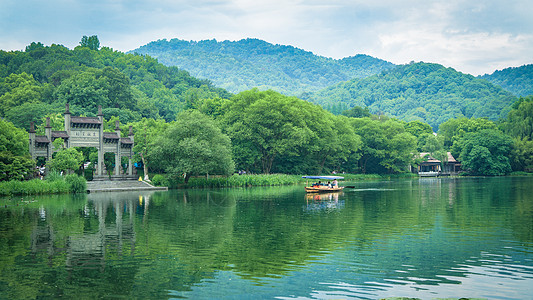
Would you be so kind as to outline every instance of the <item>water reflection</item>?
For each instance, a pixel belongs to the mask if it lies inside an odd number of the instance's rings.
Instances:
[[[355,188],[332,194],[306,195],[301,186],[288,187],[177,191],[141,193],[106,193],[76,196],[35,197],[31,199],[0,199],[0,294],[8,298],[69,297],[75,296],[154,298],[180,297],[191,298],[248,298],[251,294],[258,298],[380,298],[394,296],[406,296],[423,298],[454,297],[522,298],[532,294],[533,272],[533,180],[529,178],[496,178],[464,179],[445,178],[351,183]]]
[[[342,199],[345,193],[341,192],[336,192],[334,193],[307,193],[305,196],[306,200],[306,204],[304,210],[308,212],[332,212],[344,208],[344,200],[339,201],[339,197]]]

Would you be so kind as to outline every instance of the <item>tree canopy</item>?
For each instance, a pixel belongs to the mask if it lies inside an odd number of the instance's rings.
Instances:
[[[0,181],[9,180],[19,180],[31,178],[35,164],[29,155],[28,148],[28,135],[24,130],[17,128],[11,123],[0,118]]]
[[[461,73],[438,64],[420,63],[413,63],[393,68],[372,76],[343,82],[309,95],[306,100],[319,104],[336,114],[355,106],[369,107],[370,111],[377,114],[383,113],[407,121],[418,120],[429,124],[436,132],[439,125],[449,119],[462,117],[471,118],[485,117],[495,121],[507,115],[511,104],[517,99],[511,93],[485,80]]]
[[[299,95],[305,92],[316,91],[345,80],[373,75],[394,65],[382,60],[365,55],[357,55],[337,60],[316,55],[310,52],[290,46],[274,45],[261,40],[248,38],[238,41],[226,41],[206,40],[197,42],[175,39],[154,41],[131,52],[149,55],[156,58],[167,66],[176,66],[188,70],[194,76],[211,80],[218,86],[234,93],[245,91],[256,87],[262,90],[271,89],[287,95]]]
[[[231,153],[231,142],[228,136],[224,134],[211,118],[193,110],[180,113],[176,121],[169,125],[167,129],[151,143],[148,152],[148,156],[153,169],[163,170],[173,178],[176,179],[184,174],[186,184],[192,175],[207,174],[217,174],[228,175],[232,174],[235,168]]]

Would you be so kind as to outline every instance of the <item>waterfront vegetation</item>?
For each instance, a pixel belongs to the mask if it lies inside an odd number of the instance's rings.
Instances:
[[[45,180],[37,179],[38,178],[25,181],[21,181],[13,180],[0,182],[0,196],[27,195],[61,194],[68,193],[86,193],[86,180],[82,177],[75,174],[71,174],[64,176],[59,176],[57,173],[53,172]]]
[[[143,173],[162,174],[153,179],[154,183],[171,187],[217,187],[294,184],[293,174],[319,174],[346,173],[355,180],[367,178],[387,178],[391,176],[405,176],[411,166],[419,164],[418,153],[426,152],[443,161],[449,152],[462,163],[464,174],[487,176],[507,175],[513,172],[532,172],[533,166],[533,96],[522,97],[513,104],[503,105],[510,97],[496,97],[497,106],[490,106],[491,114],[486,113],[481,102],[464,103],[472,114],[437,114],[444,117],[431,126],[414,113],[400,120],[380,113],[372,114],[368,107],[353,107],[338,116],[315,104],[271,90],[250,89],[233,95],[207,81],[193,78],[186,72],[174,67],[166,67],[148,56],[119,53],[105,47],[100,48],[96,37],[85,38],[73,51],[58,45],[47,47],[39,43],[31,43],[24,52],[0,52],[0,181],[25,181],[25,183],[2,183],[6,194],[50,193],[79,191],[84,184],[72,181],[68,188],[52,187],[41,187],[41,183],[29,180],[36,176],[36,163],[28,154],[28,130],[30,121],[35,122],[37,134],[42,135],[47,116],[53,130],[63,130],[62,110],[68,102],[73,115],[95,116],[98,104],[103,106],[104,131],[110,131],[118,120],[123,137],[132,125],[134,136],[134,160],[142,165]],[[46,168],[63,172],[84,171],[80,166],[85,162],[98,165],[96,151],[81,151],[77,149],[64,149],[54,154]],[[436,80],[430,71],[452,72],[435,65],[414,64],[380,75],[388,78],[402,70],[423,70],[420,85],[427,85]],[[236,170],[245,170],[247,174],[261,174],[265,175],[224,177]],[[103,155],[108,168],[115,163],[113,156]],[[468,86],[463,86],[464,93],[471,94]],[[63,144],[59,138],[54,143]],[[382,97],[374,94],[367,97]]]
[[[190,178],[189,182],[185,183],[183,179],[171,179],[163,174],[154,174],[152,177],[152,183],[157,186],[166,186],[172,189],[181,188],[215,188],[238,187],[274,186],[302,184],[307,181],[300,175],[276,174],[252,174],[225,176],[198,176]],[[418,175],[411,173],[403,173],[399,174],[335,174],[343,177],[347,181],[378,180],[386,180],[398,178],[417,178]]]

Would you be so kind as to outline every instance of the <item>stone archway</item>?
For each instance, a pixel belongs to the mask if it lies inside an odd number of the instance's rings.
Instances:
[[[116,121],[115,127],[115,132],[103,132],[103,117],[101,105],[98,108],[98,113],[97,117],[89,117],[71,116],[69,109],[69,105],[67,102],[64,117],[64,131],[52,131],[49,118],[47,118],[44,136],[36,136],[33,121],[30,125],[29,138],[29,152],[33,159],[40,157],[45,157],[46,161],[50,160],[53,153],[57,151],[52,144],[55,139],[62,138],[65,142],[65,148],[76,147],[95,147],[98,151],[98,164],[96,167],[96,173],[95,180],[104,180],[110,177],[104,174],[104,153],[111,152],[115,154],[115,160],[117,163],[111,178],[118,179],[135,179],[134,171],[132,166],[134,139],[131,125],[129,129],[128,137],[121,137],[121,132],[118,121]],[[120,161],[121,157],[126,157],[129,159],[128,168],[126,174],[121,174],[120,169]]]

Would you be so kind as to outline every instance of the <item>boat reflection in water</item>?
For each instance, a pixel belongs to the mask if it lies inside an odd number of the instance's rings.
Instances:
[[[306,201],[306,205],[304,208],[305,211],[314,212],[319,212],[323,211],[328,212],[344,208],[345,204],[344,200],[338,200],[343,198],[344,192],[335,192],[333,193],[309,193],[305,195]]]

